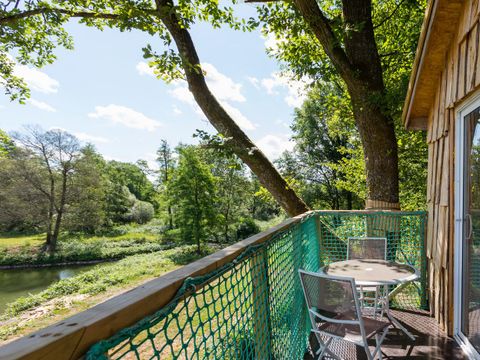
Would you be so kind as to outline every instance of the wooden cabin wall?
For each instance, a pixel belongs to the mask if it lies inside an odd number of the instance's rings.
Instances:
[[[458,32],[444,60],[445,65],[438,84],[434,103],[429,113],[427,137],[429,158],[427,194],[428,216],[426,254],[428,261],[429,287],[429,295],[431,312],[445,331],[452,335],[453,331],[453,263],[454,239],[454,166],[455,126],[456,106],[464,99],[480,87],[479,40],[480,31],[479,20],[480,5],[479,0],[466,1],[459,24]]]

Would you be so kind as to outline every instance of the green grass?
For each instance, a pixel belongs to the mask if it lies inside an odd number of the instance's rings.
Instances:
[[[71,263],[90,261],[116,260],[132,255],[144,253],[149,253],[162,250],[171,245],[165,244],[162,233],[162,228],[153,221],[149,224],[141,225],[126,225],[118,226],[100,235],[75,234],[63,233],[59,238],[56,253],[49,254],[42,251],[42,246],[45,241],[45,234],[26,235],[18,234],[0,234],[0,266],[30,266],[46,264]]]
[[[193,261],[213,251],[213,249],[205,248],[202,255],[195,254],[196,246],[182,246],[173,249],[151,253],[131,256],[115,263],[97,265],[96,267],[79,275],[56,282],[40,293],[20,298],[7,306],[7,310],[0,318],[0,339],[5,340],[25,333],[34,330],[40,326],[47,326],[53,322],[93,305],[120,291],[129,289],[146,280],[159,276],[180,266]],[[30,319],[32,310],[42,308],[41,315]],[[81,299],[71,303],[70,299],[76,297]]]
[[[0,234],[0,249],[10,248],[15,247],[21,247],[38,246],[42,245],[45,241],[45,234],[24,235],[22,234]]]

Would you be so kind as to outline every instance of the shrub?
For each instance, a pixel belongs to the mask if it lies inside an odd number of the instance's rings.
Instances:
[[[144,224],[151,220],[153,218],[154,214],[154,208],[152,204],[148,202],[136,200],[131,210],[131,219],[137,223],[140,224]]]
[[[236,235],[238,240],[244,239],[259,232],[260,232],[260,228],[252,218],[243,218],[240,222],[239,226],[238,224]]]

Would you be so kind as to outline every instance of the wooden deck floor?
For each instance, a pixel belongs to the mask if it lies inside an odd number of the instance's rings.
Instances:
[[[390,331],[382,346],[382,352],[385,359],[436,359],[461,360],[468,359],[463,353],[460,348],[453,339],[449,338],[441,331],[433,318],[429,317],[426,312],[391,311],[395,317],[408,329],[412,332],[416,338],[414,343],[402,333],[395,329]],[[342,342],[337,342],[330,348],[341,357],[345,359],[367,359],[364,350],[353,345]],[[318,345],[315,338],[311,336],[311,347],[316,350]],[[313,359],[311,353],[305,356],[304,360],[309,360]],[[372,345],[371,349],[375,349]]]

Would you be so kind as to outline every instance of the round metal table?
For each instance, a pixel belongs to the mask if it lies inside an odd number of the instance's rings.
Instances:
[[[383,260],[371,259],[357,259],[335,262],[322,268],[321,271],[329,275],[336,276],[354,278],[357,286],[384,286],[384,295],[383,310],[386,316],[395,327],[399,328],[408,336],[413,340],[415,340],[414,336],[390,314],[389,301],[392,293],[388,294],[388,289],[389,285],[401,285],[419,279],[420,275],[417,269],[412,266]]]
[[[417,280],[420,276],[417,270],[412,266],[405,264],[400,264],[384,260],[370,259],[357,259],[335,262],[326,266],[322,269],[328,275],[348,277],[354,278],[357,285],[362,286],[396,285]]]

